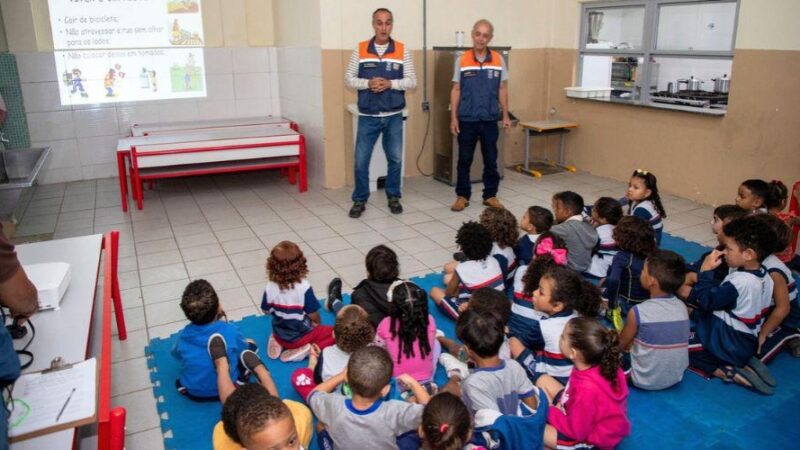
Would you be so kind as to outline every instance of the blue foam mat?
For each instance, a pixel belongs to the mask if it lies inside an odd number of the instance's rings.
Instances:
[[[779,384],[773,396],[765,397],[733,385],[726,385],[719,380],[708,381],[688,371],[682,383],[667,390],[652,393],[632,388],[627,407],[634,432],[618,447],[624,450],[653,448],[729,449],[762,448],[796,448],[800,438],[800,381],[796,373],[800,366],[800,362],[783,353],[769,365]],[[164,438],[166,449],[211,449],[212,428],[220,418],[220,403],[197,403],[183,397],[173,388],[179,369],[178,361],[170,354],[176,335],[164,339],[152,339],[146,349],[162,431],[172,435]],[[265,356],[266,340],[271,331],[271,320],[266,316],[249,316],[236,323],[244,336],[255,339],[259,346],[259,354],[265,360],[276,382],[281,397],[301,401],[289,383],[290,375],[295,369],[306,366],[306,362],[289,363],[267,360]],[[698,259],[708,248],[665,233],[660,246],[681,253],[689,262]],[[431,301],[430,310],[440,328],[449,336],[454,336],[454,322],[441,314]],[[427,291],[434,286],[443,287],[441,273],[411,279]],[[443,369],[439,366],[435,379],[441,386],[447,381]],[[321,309],[323,323],[333,324],[334,315]]]

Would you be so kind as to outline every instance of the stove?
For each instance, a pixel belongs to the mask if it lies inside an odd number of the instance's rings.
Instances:
[[[726,108],[728,100],[728,93],[718,93],[700,90],[698,91],[680,91],[676,93],[671,93],[667,91],[659,91],[650,93],[650,97],[653,102],[665,103],[706,108]]]

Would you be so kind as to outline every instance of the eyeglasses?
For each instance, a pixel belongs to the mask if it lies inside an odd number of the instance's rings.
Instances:
[[[637,174],[646,176],[650,173],[648,171],[640,169],[636,169],[635,172]]]

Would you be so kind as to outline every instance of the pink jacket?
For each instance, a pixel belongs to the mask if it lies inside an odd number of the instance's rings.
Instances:
[[[586,442],[594,445],[600,449],[612,449],[626,436],[630,434],[631,426],[627,416],[627,398],[629,393],[623,370],[617,372],[616,390],[612,389],[611,384],[601,375],[599,365],[585,370],[572,369],[568,383],[557,404],[548,410],[548,423],[552,425],[561,433],[578,442]]]

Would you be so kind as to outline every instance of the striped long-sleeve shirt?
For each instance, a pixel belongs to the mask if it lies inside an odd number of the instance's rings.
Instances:
[[[392,89],[405,91],[416,87],[416,76],[412,58],[407,47],[404,49],[403,64],[403,78],[396,80],[390,80]],[[357,90],[369,89],[369,79],[362,78],[358,78],[359,66],[359,53],[357,47],[351,55],[345,74],[345,82],[348,87]],[[378,54],[382,56],[388,48],[389,44],[380,45],[376,43],[375,48]],[[397,114],[401,111],[377,114],[373,116],[383,116]],[[358,113],[361,115],[369,115],[365,114]]]

